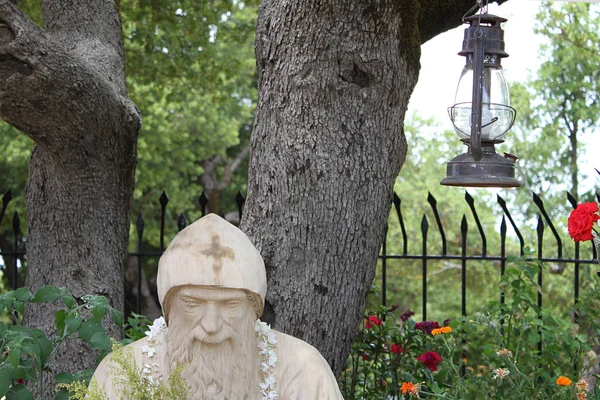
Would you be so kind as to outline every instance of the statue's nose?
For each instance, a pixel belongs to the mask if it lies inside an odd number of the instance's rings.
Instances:
[[[202,326],[206,333],[213,334],[217,332],[221,329],[222,325],[222,320],[219,312],[219,308],[217,304],[211,303],[207,303],[204,314],[202,318]]]

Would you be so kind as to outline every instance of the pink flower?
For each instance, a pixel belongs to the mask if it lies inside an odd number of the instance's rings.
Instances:
[[[438,353],[434,352],[426,352],[417,357],[417,360],[423,363],[429,370],[433,372],[437,371],[437,367],[441,361],[441,358]]]
[[[378,317],[374,315],[370,315],[368,319],[365,324],[365,328],[367,329],[371,329],[375,326],[378,326],[383,324],[383,321],[379,319],[378,318]]]

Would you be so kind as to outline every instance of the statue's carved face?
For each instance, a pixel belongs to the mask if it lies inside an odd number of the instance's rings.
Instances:
[[[170,309],[171,318],[177,320],[177,329],[182,333],[189,333],[193,335],[193,339],[198,340],[206,344],[219,344],[236,337],[239,333],[242,324],[247,324],[249,314],[254,316],[254,306],[247,292],[239,289],[191,286],[184,286],[175,293]]]

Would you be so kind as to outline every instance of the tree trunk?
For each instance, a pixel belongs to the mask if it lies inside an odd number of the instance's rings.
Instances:
[[[418,76],[421,43],[458,24],[473,2],[461,0],[435,0],[422,3],[418,0],[292,1],[263,0],[258,19],[256,53],[259,72],[259,99],[252,139],[248,192],[241,228],[249,235],[265,259],[269,284],[265,319],[276,328],[312,343],[324,355],[337,376],[343,368],[364,309],[391,204],[393,185],[407,151],[403,128],[404,113]]]
[[[42,0],[45,30],[40,29],[7,0],[0,0],[0,19],[4,25],[0,31],[0,48],[3,55],[0,64],[0,113],[5,120],[27,134],[35,141],[26,196],[29,224],[27,285],[34,291],[47,284],[66,287],[78,298],[86,294],[104,294],[115,308],[123,309],[123,270],[128,244],[129,219],[136,160],[136,143],[140,122],[139,111],[126,95],[123,50],[117,3],[113,0]],[[97,357],[88,349],[71,345],[61,347],[53,369],[71,371],[95,367]],[[54,305],[40,305],[27,309],[25,323],[51,333],[54,322]],[[113,326],[111,333],[118,334]]]

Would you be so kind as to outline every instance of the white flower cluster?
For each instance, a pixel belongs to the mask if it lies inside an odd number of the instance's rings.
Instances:
[[[255,321],[255,330],[257,334],[259,354],[261,359],[261,373],[263,380],[259,385],[264,400],[278,399],[278,394],[275,389],[276,380],[274,371],[277,360],[276,348],[277,340],[269,325],[259,320]]]
[[[153,322],[153,324],[148,327],[150,330],[145,332],[147,339],[148,345],[142,346],[142,354],[147,354],[149,358],[152,358],[156,352],[156,337],[166,326],[165,319],[161,316]]]

